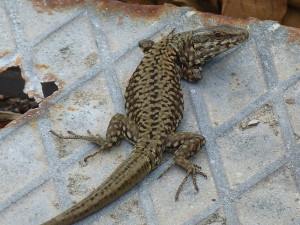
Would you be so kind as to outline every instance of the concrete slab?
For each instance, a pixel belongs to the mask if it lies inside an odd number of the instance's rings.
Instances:
[[[136,44],[139,40],[147,38],[158,40],[175,28],[177,32],[223,23],[250,28],[250,39],[243,46],[216,57],[205,65],[203,79],[195,85],[182,81],[185,104],[184,118],[178,130],[183,131],[200,132],[206,137],[207,143],[205,148],[193,157],[193,162],[201,164],[204,172],[208,174],[208,180],[198,178],[200,192],[196,193],[190,180],[185,185],[178,201],[174,201],[175,192],[184,176],[184,171],[176,167],[157,181],[158,175],[171,163],[171,155],[166,154],[162,165],[146,177],[141,183],[115,202],[77,224],[120,224],[179,225],[228,224],[237,225],[280,224],[285,225],[300,224],[300,156],[299,152],[300,142],[300,78],[299,65],[300,49],[299,30],[285,27],[271,21],[241,20],[197,12],[189,8],[177,8],[170,5],[158,6],[137,6],[114,1],[80,1],[0,0],[0,39],[0,72],[11,66],[19,66],[26,83],[24,91],[30,96],[41,102],[39,108],[30,111],[0,131],[0,225],[39,224],[58,214],[86,196],[95,188],[130,154],[132,146],[124,141],[121,145],[90,160],[86,167],[78,163],[88,154],[97,150],[97,146],[80,140],[60,140],[49,133],[50,129],[65,133],[68,129],[84,135],[88,129],[93,133],[104,135],[110,119],[116,112],[124,114],[124,101],[123,96],[127,82],[143,55]],[[55,82],[59,90],[44,100],[42,82]]]

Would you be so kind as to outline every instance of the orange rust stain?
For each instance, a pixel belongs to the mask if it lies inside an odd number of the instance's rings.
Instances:
[[[65,84],[65,82],[57,77],[56,75],[51,72],[47,72],[44,77],[44,81],[53,81],[57,82],[59,87],[63,87]]]
[[[231,86],[232,84],[233,83],[229,83],[227,84]]]
[[[67,109],[71,111],[77,111],[77,109],[72,107],[68,107]]]
[[[56,110],[60,110],[64,109],[64,106],[62,105],[56,105],[52,108]]]
[[[241,27],[245,26],[246,24],[250,24],[250,22],[257,23],[261,20],[257,20],[259,19],[248,17],[250,18],[244,19],[236,18],[219,15],[214,14],[210,13],[198,13],[198,17],[203,21],[203,25],[205,26],[209,26],[225,24]]]
[[[238,83],[235,84],[238,86],[242,85],[238,82]]]
[[[285,43],[287,44],[291,44],[296,43],[298,45],[300,45],[300,29],[298,28],[289,27],[285,27],[289,36],[289,40]]]
[[[15,120],[11,121],[8,125],[5,126],[7,127],[18,126],[23,123],[27,121],[40,114],[43,110],[39,107],[40,108],[31,109],[29,110],[25,113],[19,117]],[[33,120],[32,122],[31,120],[30,126],[34,128]]]
[[[120,1],[114,0],[93,0],[93,3],[95,3],[97,8],[99,12],[105,12],[109,14],[109,15],[113,15],[122,13],[127,14],[132,17],[135,18],[142,18],[150,20],[158,20],[160,16],[163,16],[167,10],[172,9],[179,8],[175,6],[167,4],[161,5],[143,5],[131,3],[125,3]]]
[[[295,99],[289,98],[291,99],[287,99],[284,101],[288,104],[295,104],[296,100],[295,102]]]
[[[93,4],[96,6],[89,6],[95,8],[99,11],[105,11],[111,14],[117,14],[121,12],[129,15],[133,17],[145,18],[152,19],[156,19],[158,20],[157,16],[160,16],[165,13],[167,9],[177,8],[176,6],[168,4],[160,5],[143,5],[131,3],[126,3],[116,0],[89,0],[91,1],[83,0],[31,0],[34,7],[38,13],[45,13],[52,14],[52,11],[62,11],[66,9],[71,9],[77,7],[83,6],[89,4],[89,5]]]
[[[119,25],[123,25],[124,24],[123,19],[123,17],[119,17],[118,21],[119,19],[118,24]]]
[[[52,11],[62,11],[65,9],[69,9],[77,7],[79,5],[84,5],[86,2],[86,0],[31,0],[32,2],[33,7],[35,8],[38,13],[42,13],[47,12],[48,14],[52,14]]]
[[[47,100],[43,100],[39,105],[39,108],[44,109],[45,108],[46,109],[50,107],[51,105],[52,107],[52,103],[48,102]]]
[[[9,51],[4,51],[4,52],[0,54],[0,58],[2,58],[11,52]]]
[[[38,70],[43,69],[49,69],[50,67],[50,66],[42,64],[35,64],[35,68]]]

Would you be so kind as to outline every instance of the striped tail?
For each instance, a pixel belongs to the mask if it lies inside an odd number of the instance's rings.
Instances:
[[[151,163],[148,156],[143,154],[133,153],[130,157],[123,162],[121,164],[101,185],[88,196],[73,206],[69,209],[60,214],[54,218],[42,224],[43,225],[69,225],[74,223],[99,210],[112,202],[118,198],[133,187],[148,174],[151,170]]]

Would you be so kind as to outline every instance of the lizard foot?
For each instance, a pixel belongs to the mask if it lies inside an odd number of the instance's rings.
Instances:
[[[91,154],[86,156],[87,157],[83,157],[85,158],[83,159],[86,164],[87,162],[87,160],[92,157],[93,157],[99,153],[103,151],[103,147],[100,147],[97,151]]]
[[[78,135],[71,131],[66,131],[72,136],[64,136],[55,132],[56,131],[50,130],[51,133],[59,138],[64,139],[80,139],[90,141],[100,146],[102,146],[104,143],[104,139],[102,138],[98,135],[92,135],[90,131],[88,130],[87,129],[88,136],[82,135]]]
[[[182,182],[179,186],[176,192],[175,199],[175,201],[179,199],[178,198],[184,184],[187,180],[190,175],[192,175],[193,183],[194,186],[196,191],[198,192],[199,189],[197,184],[196,181],[196,174],[199,174],[207,179],[207,175],[199,170],[201,167],[195,164],[190,164],[191,166],[192,167],[188,170],[186,175]]]
[[[193,183],[196,191],[198,192],[198,186],[196,182],[196,174],[199,174],[207,179],[207,175],[199,170],[202,168],[196,164],[192,164],[191,162],[187,161],[184,162],[187,164],[183,164],[185,165],[179,163],[174,160],[159,176],[157,179],[161,178],[162,176],[176,164],[178,164],[182,166],[187,170],[187,174],[178,188],[176,192],[175,199],[175,201],[179,199],[178,198],[184,184],[187,180],[190,175],[192,175]]]

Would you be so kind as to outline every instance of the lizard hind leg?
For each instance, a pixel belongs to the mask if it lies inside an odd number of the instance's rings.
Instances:
[[[93,136],[89,130],[87,130],[88,136],[75,134],[75,133],[71,131],[66,131],[72,136],[64,136],[52,130],[50,130],[51,133],[57,137],[63,139],[78,139],[87,140],[96,144],[100,146],[102,146],[104,143],[104,139],[101,137],[97,135]]]
[[[194,164],[187,159],[195,154],[199,148],[201,148],[205,143],[204,137],[198,134],[192,133],[175,133],[167,137],[166,144],[166,150],[175,150],[173,161],[168,167],[159,177],[163,176],[168,170],[176,164],[179,165],[187,171],[187,173],[181,184],[179,186],[176,192],[175,200],[177,200],[184,184],[187,180],[190,175],[192,176],[194,186],[196,191],[198,191],[198,187],[196,181],[196,174],[199,174],[207,179],[207,175],[199,170],[201,167],[196,164]]]
[[[85,157],[84,160],[85,162],[90,158],[96,155],[102,151],[106,149],[108,149],[119,143],[122,138],[126,138],[129,142],[134,143],[137,141],[138,137],[138,128],[136,124],[132,120],[125,116],[121,114],[117,114],[112,117],[112,118],[107,129],[106,135],[106,139],[104,140],[104,144],[95,152]]]
[[[122,138],[126,138],[129,142],[134,143],[137,141],[138,137],[138,128],[134,121],[133,121],[124,115],[120,114],[115,114],[112,118],[108,126],[106,134],[106,138],[103,138],[98,135],[93,135],[88,131],[89,136],[79,135],[78,135],[70,131],[67,132],[73,136],[63,136],[53,131],[50,131],[51,133],[60,138],[65,139],[80,139],[89,141],[94,143],[100,146],[100,148],[95,152],[85,157],[84,160],[85,162],[90,158],[96,155],[104,150],[106,150],[110,148],[119,143]]]
[[[175,199],[176,200],[177,200],[184,184],[187,180],[190,175],[192,176],[194,186],[196,191],[198,192],[198,186],[196,182],[196,174],[199,174],[206,178],[207,178],[207,175],[199,170],[201,168],[199,165],[191,163],[189,160],[182,158],[177,158],[176,160],[175,158],[176,164],[177,164],[183,167],[183,168],[187,170],[187,173],[181,184],[179,186],[176,192]]]

